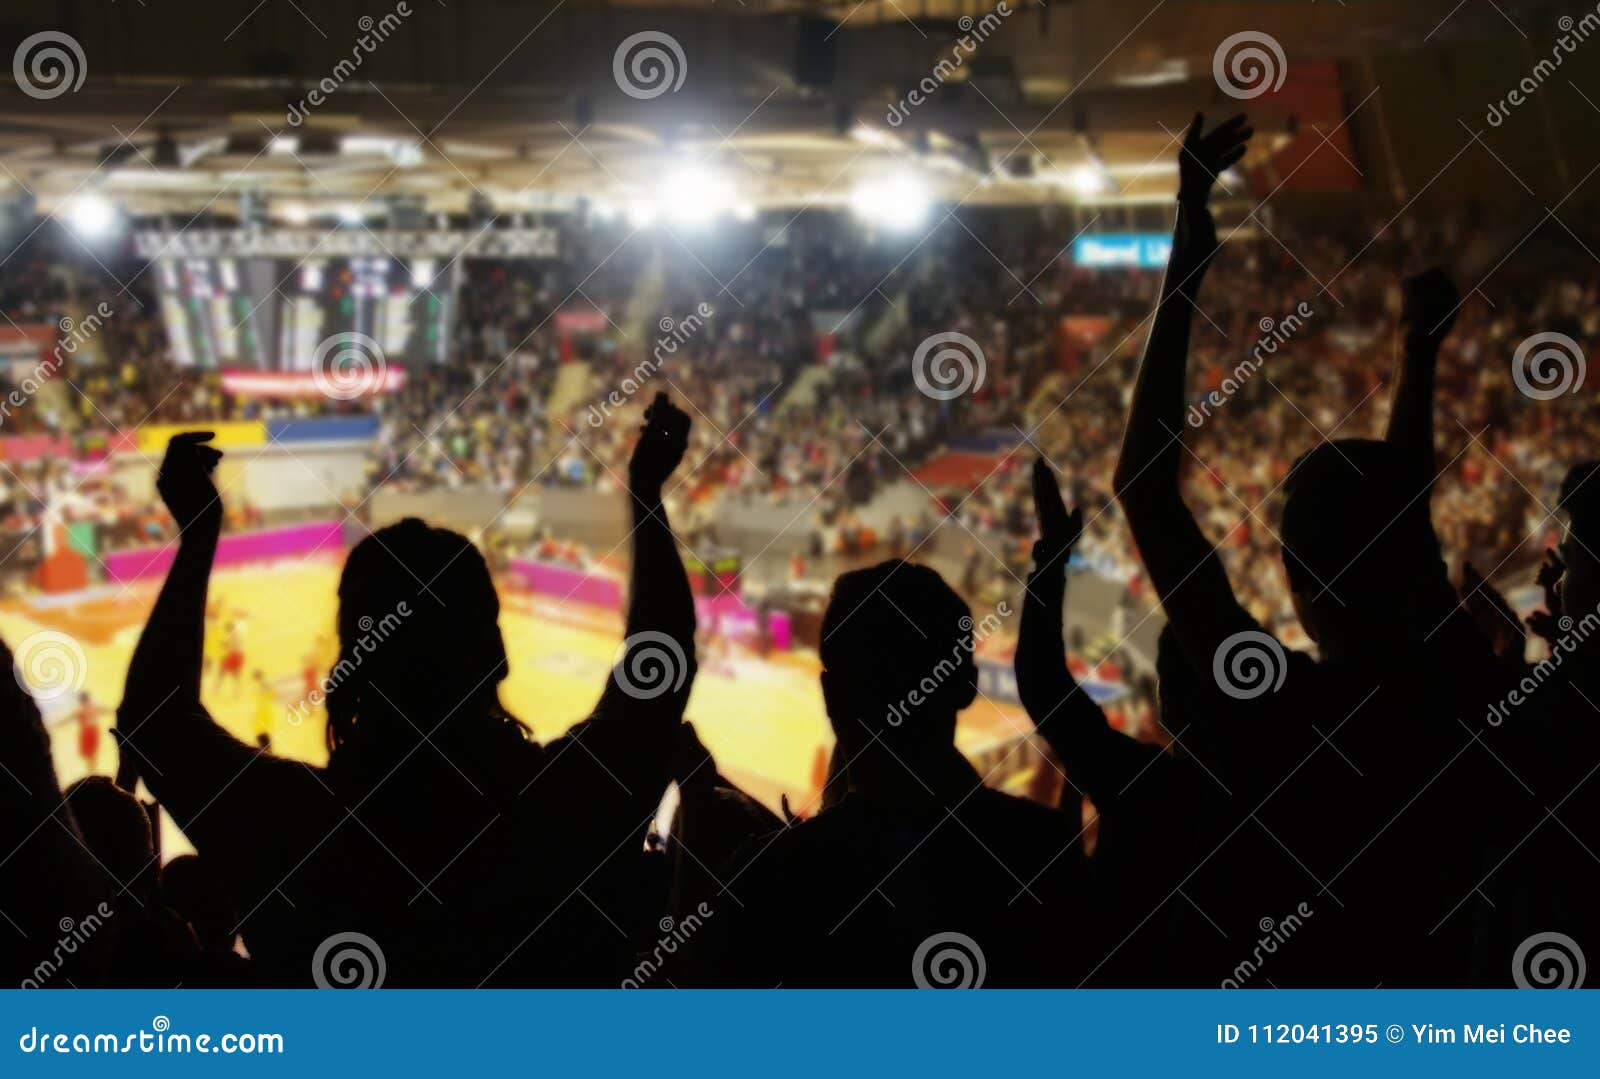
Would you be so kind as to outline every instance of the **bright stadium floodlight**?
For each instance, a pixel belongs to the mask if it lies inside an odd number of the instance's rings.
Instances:
[[[689,165],[670,173],[661,186],[658,197],[659,208],[672,223],[689,227],[702,227],[708,225],[717,217],[732,210],[736,201],[736,195],[731,184],[724,178],[702,166]]]
[[[629,223],[633,228],[641,230],[650,228],[654,226],[659,216],[656,205],[650,200],[639,198],[630,202],[625,213]]]
[[[358,225],[364,222],[365,214],[361,206],[356,204],[349,204],[340,208],[339,215],[341,221],[347,224]]]
[[[84,195],[72,199],[64,208],[64,215],[71,228],[86,238],[97,238],[105,235],[114,229],[117,219],[116,210],[109,201],[99,195]]]
[[[293,226],[299,227],[308,224],[311,218],[311,214],[308,208],[302,203],[288,203],[281,208],[280,213],[283,220]]]
[[[932,205],[932,196],[926,184],[917,177],[908,172],[900,172],[889,176],[860,183],[853,189],[850,200],[853,211],[867,223],[892,231],[903,232],[914,230],[924,222]]]
[[[1108,185],[1105,174],[1099,168],[1090,166],[1079,166],[1070,170],[1066,176],[1067,185],[1077,194],[1082,197],[1092,197],[1103,193]]]

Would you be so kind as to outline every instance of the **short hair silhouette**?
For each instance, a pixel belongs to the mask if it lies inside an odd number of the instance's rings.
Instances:
[[[76,821],[90,852],[119,885],[138,891],[137,883],[144,877],[155,857],[153,835],[148,814],[136,797],[104,776],[92,775],[74,782],[65,791],[65,803]]]
[[[1308,612],[1314,624],[1305,627],[1312,634],[1354,628],[1431,574],[1442,573],[1444,566],[1429,515],[1428,480],[1407,467],[1403,453],[1388,443],[1360,438],[1325,442],[1298,458],[1286,479],[1280,538],[1287,577],[1304,617]]]
[[[162,869],[161,880],[163,901],[192,927],[202,947],[209,951],[231,950],[238,920],[238,912],[222,879],[207,861],[195,854],[184,854],[173,859]]]
[[[498,624],[498,597],[486,561],[470,539],[408,517],[365,538],[350,551],[340,580],[338,620],[339,656],[326,681],[327,742],[332,755],[357,744],[412,743],[441,724],[441,737],[461,735],[474,725],[501,729],[510,719],[498,703],[497,686],[508,675],[507,655]]]
[[[839,576],[823,618],[819,653],[830,720],[842,744],[858,745],[876,735],[896,744],[953,744],[955,714],[976,696],[977,676],[971,609],[932,568],[896,559]]]

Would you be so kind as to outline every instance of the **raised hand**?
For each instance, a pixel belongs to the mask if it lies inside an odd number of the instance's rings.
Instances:
[[[656,492],[681,462],[687,449],[690,420],[685,412],[671,404],[666,393],[660,392],[645,413],[646,421],[632,455],[629,467],[630,482],[636,493]]]
[[[1066,509],[1056,478],[1049,464],[1041,457],[1035,461],[1032,471],[1032,483],[1034,506],[1040,530],[1040,545],[1048,560],[1072,551],[1081,536],[1083,522],[1081,510],[1076,507],[1070,512]]]
[[[169,442],[157,479],[157,490],[181,530],[186,530],[193,524],[221,525],[222,509],[219,495],[212,478],[214,468],[222,456],[221,452],[206,444],[214,437],[212,432],[191,432],[176,435]]]
[[[1502,595],[1488,583],[1470,562],[1465,562],[1462,571],[1462,603],[1496,654],[1507,661],[1520,662],[1525,654],[1526,630]]]
[[[1401,323],[1406,329],[1408,339],[1438,347],[1453,326],[1461,301],[1457,289],[1446,273],[1439,266],[1404,281]]]
[[[1563,602],[1559,585],[1567,567],[1554,549],[1547,549],[1535,580],[1544,591],[1544,610],[1532,613],[1526,620],[1528,627],[1540,638],[1553,648],[1561,633],[1561,621],[1563,614]]]
[[[1179,201],[1187,207],[1204,207],[1208,201],[1211,191],[1219,176],[1244,156],[1248,141],[1254,133],[1243,114],[1237,115],[1202,135],[1203,116],[1197,112],[1186,135],[1180,155],[1180,184]]]

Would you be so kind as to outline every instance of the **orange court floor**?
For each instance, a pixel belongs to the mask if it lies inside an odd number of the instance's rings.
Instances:
[[[270,721],[273,753],[315,763],[326,761],[323,711],[305,704],[308,662],[319,680],[326,676],[334,657],[336,589],[342,555],[220,570],[211,579],[210,604],[241,638],[244,663],[237,680],[218,678],[220,625],[209,631],[204,702],[218,722],[245,741],[253,741],[261,724]],[[817,802],[817,771],[834,741],[823,708],[814,652],[798,651],[764,658],[733,648],[702,659],[686,714],[725,775],[777,810],[781,794],[801,813]],[[24,643],[37,633],[63,657],[71,688],[54,681],[41,700],[62,788],[91,770],[79,751],[76,686],[90,695],[102,733],[93,771],[110,776],[116,769],[116,748],[109,735],[131,655],[160,583],[154,579],[128,586],[104,585],[69,597],[22,595],[0,600],[0,633],[25,665]],[[598,697],[623,634],[620,614],[502,590],[501,626],[510,656],[510,673],[501,690],[503,703],[543,740],[553,739],[586,715]],[[962,743],[991,742],[998,735],[1028,729],[1020,710],[981,699],[962,718]],[[163,856],[169,858],[192,848],[168,818],[163,818]],[[258,670],[265,676],[265,690],[254,679]]]

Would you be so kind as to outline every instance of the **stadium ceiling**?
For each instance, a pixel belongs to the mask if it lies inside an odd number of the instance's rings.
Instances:
[[[62,4],[8,0],[0,42],[56,28],[81,48],[85,76],[78,88],[41,100],[8,81],[0,86],[0,187],[49,209],[89,191],[144,214],[238,213],[246,197],[280,215],[328,207],[403,204],[431,212],[457,212],[484,205],[511,212],[570,206],[580,199],[624,204],[681,160],[715,170],[752,206],[842,203],[864,181],[914,168],[945,197],[982,205],[1043,202],[1124,203],[1167,199],[1174,188],[1175,137],[1197,106],[1218,114],[1249,105],[1267,155],[1289,137],[1299,119],[1271,98],[1241,102],[1222,93],[1212,68],[1218,43],[1247,27],[1271,34],[1291,72],[1359,65],[1370,50],[1516,35],[1518,20],[1554,20],[1550,3],[1501,0],[1291,0],[1215,3],[1198,0],[1009,0],[1007,14],[972,0],[611,2],[358,3],[263,0],[253,9],[180,0],[158,5],[73,5],[74,19],[57,19]],[[670,37],[682,54],[665,58],[681,81],[659,93],[629,91],[621,43],[640,34]],[[356,47],[365,27],[382,39],[366,52]]]

